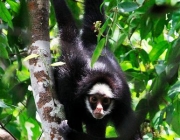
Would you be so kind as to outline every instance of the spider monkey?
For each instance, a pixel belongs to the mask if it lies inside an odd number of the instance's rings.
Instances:
[[[91,57],[97,44],[97,32],[94,31],[95,27],[95,22],[99,21],[103,24],[105,20],[104,13],[104,8],[100,9],[100,5],[102,4],[103,0],[85,0],[84,19],[83,18],[82,34],[79,30],[76,25],[72,15],[64,0],[53,0],[54,7],[60,35],[60,39],[62,55],[59,60],[65,62],[65,65],[56,67],[54,71],[55,83],[58,100],[64,105],[66,117],[68,121],[62,121],[60,125],[60,133],[64,138],[66,140],[128,140],[142,140],[136,125],[136,118],[131,107],[131,97],[129,88],[124,75],[119,65],[114,56],[107,47],[104,48],[101,55],[92,68],[91,65]],[[115,138],[105,138],[106,125],[110,122],[113,124],[119,136]],[[87,134],[83,132],[82,124],[85,124]]]

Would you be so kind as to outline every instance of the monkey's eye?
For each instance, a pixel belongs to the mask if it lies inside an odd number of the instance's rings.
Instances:
[[[90,96],[90,102],[93,103],[97,103],[98,100],[97,97],[93,96]]]
[[[110,104],[111,100],[110,98],[103,98],[102,102],[105,106],[106,105]]]

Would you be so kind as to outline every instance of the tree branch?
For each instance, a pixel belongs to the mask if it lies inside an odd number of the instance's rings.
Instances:
[[[53,97],[54,90],[53,83],[53,77],[52,70],[50,64],[51,64],[49,34],[49,27],[48,23],[49,19],[49,1],[47,0],[28,0],[28,7],[30,16],[31,28],[30,26],[31,38],[31,43],[32,43],[29,48],[29,54],[36,54],[40,57],[33,58],[29,60],[29,66],[31,81],[31,85],[32,85],[34,100],[35,98],[36,107],[42,122],[42,127],[44,134],[44,139],[49,140],[57,139],[60,140],[61,138],[58,131],[58,127],[60,122],[63,117],[63,116],[60,115],[63,113],[59,113],[61,105],[54,100]]]

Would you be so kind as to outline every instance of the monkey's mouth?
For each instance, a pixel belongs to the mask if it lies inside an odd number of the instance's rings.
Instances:
[[[101,119],[105,116],[101,113],[94,113],[93,117],[97,119]]]

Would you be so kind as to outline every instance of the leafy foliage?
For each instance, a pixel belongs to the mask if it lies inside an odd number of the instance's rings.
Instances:
[[[116,57],[125,73],[131,89],[133,100],[133,109],[138,112],[147,108],[147,112],[141,126],[144,139],[171,139],[180,138],[180,94],[179,66],[180,62],[180,40],[179,36],[180,30],[180,13],[178,0],[121,0],[119,1],[105,0],[106,20],[105,24],[100,29],[97,47],[92,57],[92,65],[98,58],[104,45],[108,44]],[[34,99],[31,92],[30,83],[30,75],[26,67],[26,63],[21,59],[27,56],[27,48],[29,40],[29,32],[28,30],[29,22],[25,0],[15,1],[17,0],[7,0],[5,1],[0,1],[0,127],[8,131],[17,139],[38,139],[41,135],[40,121],[37,121]],[[52,61],[55,61],[58,55],[56,42],[57,38],[57,28],[52,6],[50,9],[50,24],[51,46],[52,53],[54,57]],[[72,10],[75,18],[79,27],[81,27],[81,23],[82,9],[82,2],[68,1],[69,6]],[[112,126],[107,126],[107,137],[115,136]],[[106,34],[102,34],[106,29]]]

